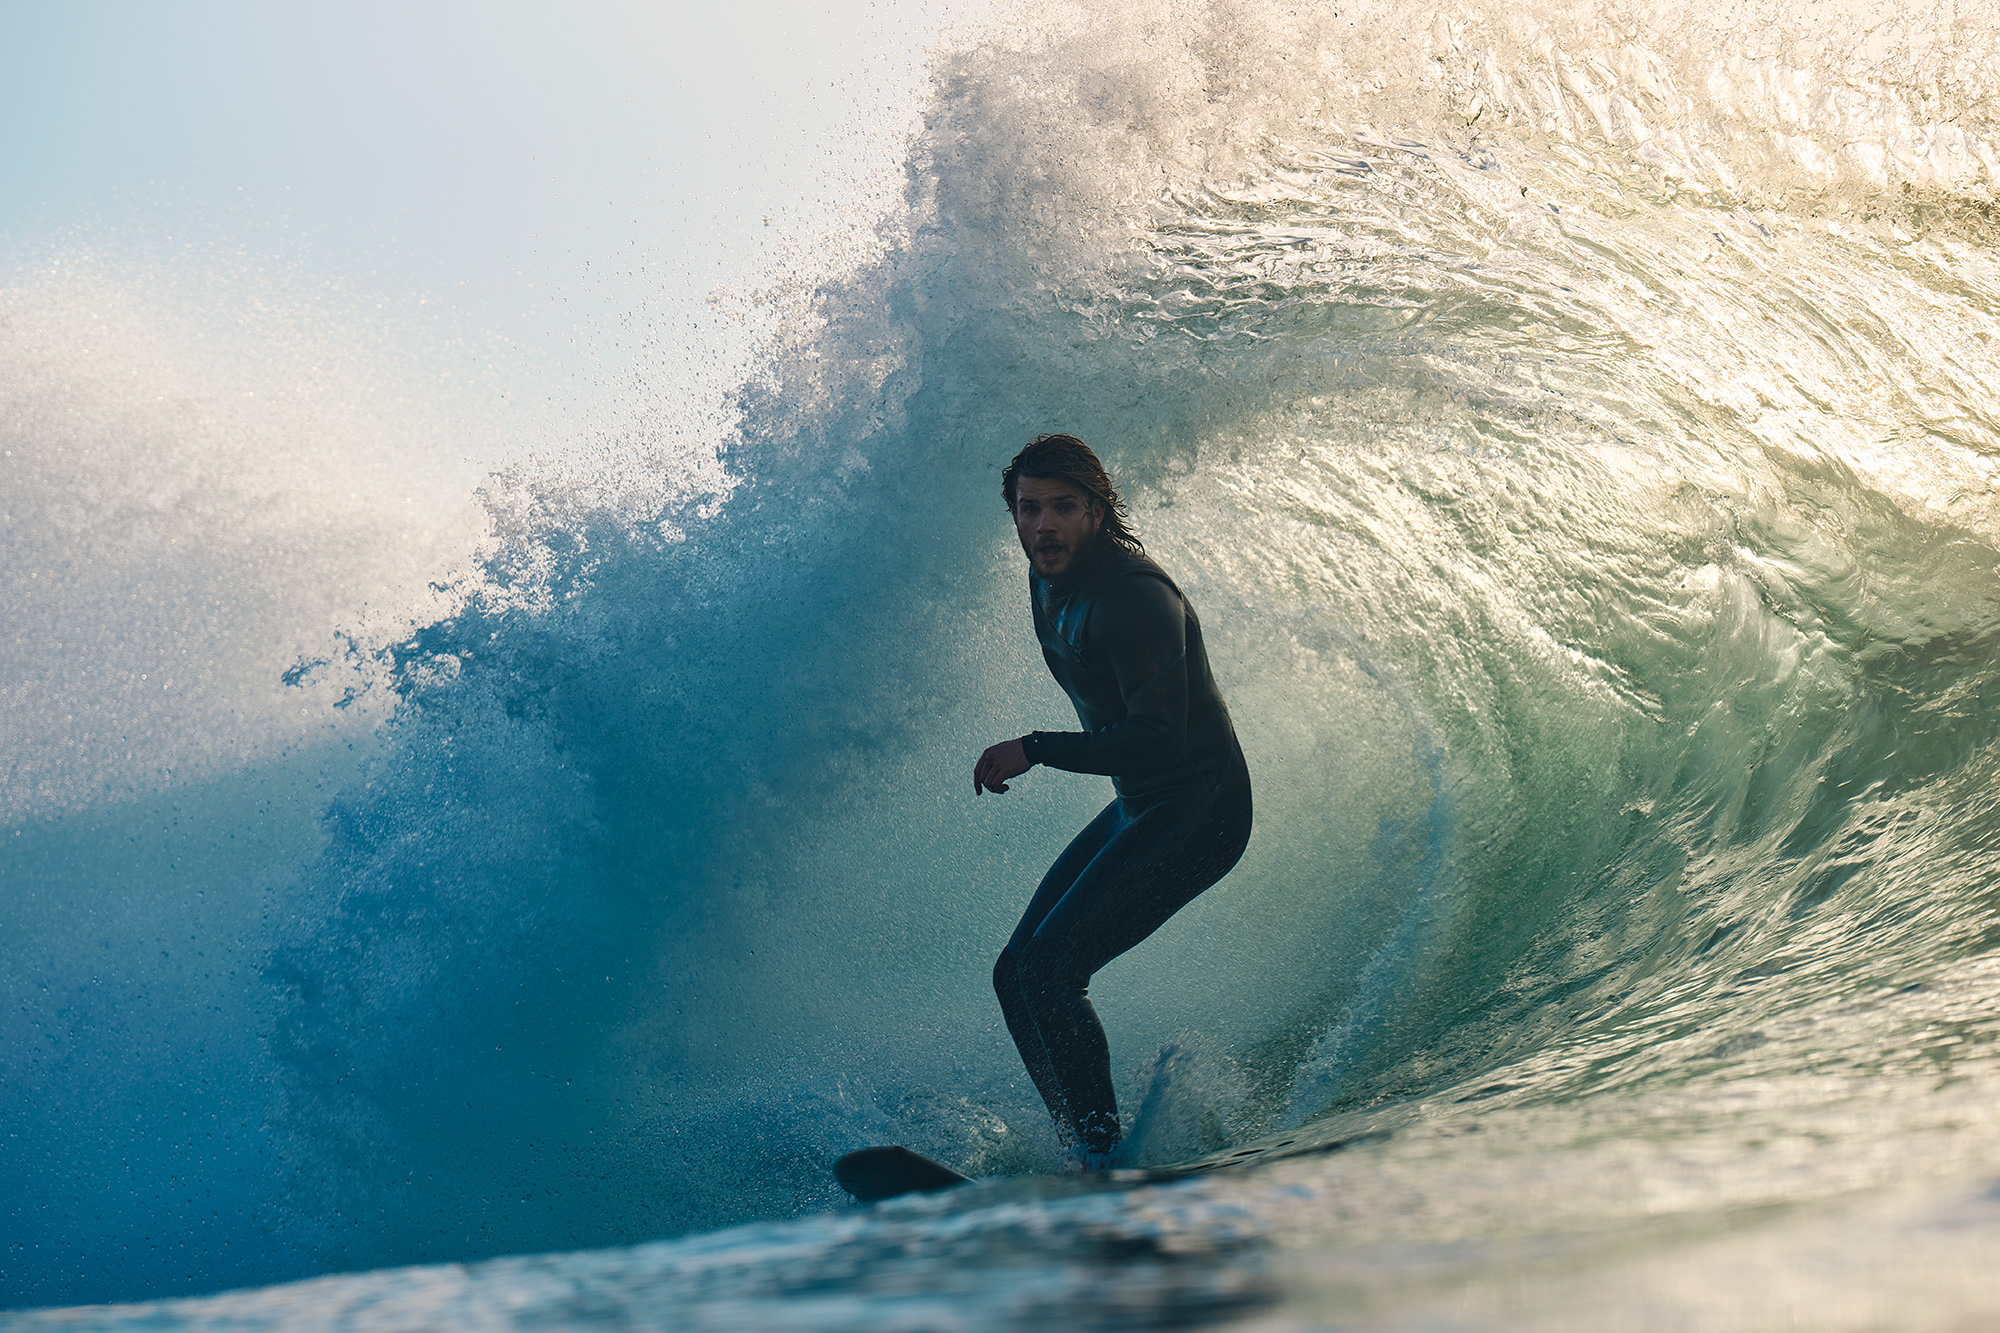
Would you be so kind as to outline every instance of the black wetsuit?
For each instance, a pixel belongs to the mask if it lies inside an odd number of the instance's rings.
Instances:
[[[1048,871],[996,965],[994,979],[1003,1013],[1029,1072],[1061,1131],[1090,1150],[1109,1153],[1120,1136],[1107,1041],[1086,994],[1090,975],[1158,929],[1173,914],[1229,871],[1245,849],[1251,828],[1251,783],[1227,710],[1211,674],[1194,608],[1153,560],[1100,538],[1060,585],[1029,573],[1035,627],[1051,672],[1072,700],[1084,733],[1036,732],[1023,740],[1027,759],[1053,768],[1113,776],[1117,798],[1078,835]]]

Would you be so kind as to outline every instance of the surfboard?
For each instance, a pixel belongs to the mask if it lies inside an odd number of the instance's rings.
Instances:
[[[834,1162],[834,1175],[842,1187],[859,1202],[870,1203],[911,1193],[936,1191],[967,1183],[970,1178],[901,1146],[869,1147],[848,1153]]]
[[[899,1145],[872,1147],[848,1153],[834,1162],[833,1173],[841,1186],[860,1203],[871,1203],[913,1193],[936,1192],[968,1183],[973,1179]],[[1230,1150],[1170,1166],[1122,1169],[1110,1174],[1114,1179],[1128,1183],[1163,1182],[1249,1164],[1270,1157],[1328,1153],[1388,1135],[1379,1131],[1319,1142],[1292,1137]]]

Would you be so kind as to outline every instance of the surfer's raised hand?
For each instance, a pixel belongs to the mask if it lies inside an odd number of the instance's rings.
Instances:
[[[1002,794],[1008,790],[1007,781],[1025,772],[1034,765],[1026,756],[1021,739],[1017,738],[987,748],[976,762],[974,776],[976,795],[988,790]]]

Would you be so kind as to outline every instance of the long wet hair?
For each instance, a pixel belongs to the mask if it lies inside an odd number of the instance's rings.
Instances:
[[[1100,534],[1136,554],[1145,551],[1141,540],[1126,523],[1126,508],[1104,467],[1089,446],[1075,436],[1061,433],[1040,435],[1019,451],[1002,475],[1002,492],[1010,514],[1014,509],[1019,478],[1026,477],[1066,481],[1097,501],[1104,511]]]

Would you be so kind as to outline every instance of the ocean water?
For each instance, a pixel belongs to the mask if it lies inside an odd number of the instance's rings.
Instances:
[[[845,256],[719,312],[769,330],[719,420],[660,409],[581,457],[494,474],[465,510],[420,501],[446,472],[393,401],[328,347],[162,329],[83,278],[25,273],[5,289],[7,724],[0,1293],[5,1328],[528,1327],[1972,1328],[2000,1317],[2000,670],[2000,12],[1989,5],[1753,4],[1711,20],[1675,7],[1093,2],[1022,10],[940,42],[899,201],[855,216]],[[992,740],[1071,722],[1034,649],[998,469],[1026,437],[1061,428],[1095,443],[1130,497],[1136,528],[1199,605],[1257,785],[1258,831],[1233,875],[1097,978],[1135,1169],[1098,1182],[1051,1180],[1057,1146],[989,995],[990,962],[1047,863],[1107,796],[1103,781],[1037,770],[1003,798],[972,797],[970,762]],[[899,1141],[986,1180],[949,1194],[852,1208],[826,1170],[841,1151]],[[202,397],[218,366],[270,358],[319,377],[283,411]],[[1194,1160],[1217,1169],[1166,1182],[1137,1169]]]

